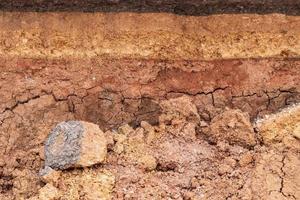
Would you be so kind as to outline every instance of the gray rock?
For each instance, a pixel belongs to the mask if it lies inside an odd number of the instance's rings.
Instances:
[[[45,165],[50,167],[54,169],[66,169],[73,165],[80,159],[81,143],[81,139],[84,132],[84,128],[83,124],[79,121],[65,121],[67,122],[62,122],[57,125],[50,133],[45,143]]]
[[[99,129],[98,125],[82,121],[67,121],[58,124],[50,133],[45,143],[45,167],[49,167],[56,170],[60,170],[67,169],[73,167],[86,167],[103,162],[105,160],[107,152],[107,141],[103,132]]]

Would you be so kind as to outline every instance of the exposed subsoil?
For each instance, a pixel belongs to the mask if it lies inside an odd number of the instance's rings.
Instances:
[[[54,60],[22,59],[2,59],[1,74],[1,91],[2,95],[0,107],[1,111],[1,124],[19,114],[21,117],[24,113],[24,108],[33,103],[39,103],[46,100],[50,107],[60,104],[66,107],[61,113],[66,111],[68,115],[72,115],[76,118],[91,121],[98,124],[104,129],[116,127],[124,123],[138,123],[142,120],[148,120],[152,123],[157,123],[160,110],[158,104],[159,100],[167,99],[185,94],[191,96],[203,118],[208,122],[221,110],[226,107],[238,108],[249,113],[252,119],[259,117],[299,101],[299,59],[243,59],[216,61],[176,61],[142,60],[123,59],[123,60],[107,59],[71,60],[66,59]]]
[[[42,13],[2,12],[0,19],[0,200],[23,199],[168,199],[300,199],[300,140],[300,114],[299,109],[300,95],[300,39],[300,16],[272,15],[248,15],[181,16],[161,13]],[[55,171],[50,180],[45,180],[37,174],[45,165],[44,142],[51,130],[61,121],[78,120],[94,123],[102,129],[108,142],[108,152],[104,163],[86,168]],[[268,11],[298,13],[297,1],[262,1],[265,7],[261,7],[259,1],[252,1],[253,7],[242,8],[248,1],[231,1],[226,4],[219,1],[196,1],[188,1],[183,5],[178,1],[158,1],[155,5],[149,1],[112,1],[108,7],[102,7],[102,1],[90,1],[83,6],[82,1],[60,1],[53,4],[49,1],[20,1],[0,1],[0,9],[9,10],[17,9],[40,11],[47,9],[64,10],[67,3],[70,10],[89,10],[89,6],[106,10],[121,11],[117,6],[135,11],[152,11],[160,6],[163,11],[185,14],[202,15],[204,8],[208,13],[221,11],[236,12]],[[205,6],[216,3],[208,10]]]
[[[175,98],[159,103],[162,110],[158,126],[152,126],[146,122],[142,122],[140,126],[134,130],[129,125],[124,125],[115,130],[105,132],[109,147],[108,156],[104,164],[84,169],[70,169],[62,172],[45,185],[40,179],[37,174],[38,169],[43,165],[43,151],[38,149],[39,144],[34,147],[27,143],[32,148],[25,151],[15,149],[15,154],[6,160],[2,168],[1,183],[2,188],[1,199],[125,199],[299,199],[299,140],[288,133],[289,140],[288,144],[277,141],[266,144],[262,138],[259,131],[255,133],[247,114],[240,111],[227,109],[210,122],[203,121],[199,115],[196,107],[186,95],[179,98]],[[30,134],[34,133],[35,128],[39,129],[39,134],[44,131],[47,136],[48,124],[45,120],[43,125],[38,121],[39,127],[34,127]],[[43,140],[42,136],[36,136],[30,143],[36,143],[39,137]],[[68,116],[61,116],[51,118],[59,121]],[[55,109],[42,114],[51,113],[55,114]],[[299,118],[299,111],[295,116]],[[295,146],[286,146],[293,143]],[[289,123],[291,128],[294,123]]]
[[[298,175],[299,155],[299,140],[293,139],[293,148],[286,144],[282,145],[264,144],[259,133],[255,133],[250,122],[269,113],[273,113],[287,106],[299,102],[299,68],[300,64],[298,59],[241,59],[206,61],[177,61],[118,59],[62,59],[52,60],[30,59],[8,59],[2,58],[0,88],[2,96],[1,101],[0,151],[3,156],[0,161],[1,171],[1,199],[26,199],[31,198],[52,199],[44,194],[57,194],[53,199],[184,199],[299,199],[299,179]],[[60,180],[53,185],[44,185],[37,173],[43,165],[43,142],[53,126],[62,121],[76,119],[97,123],[103,131],[114,130],[123,125],[128,123],[137,129],[114,139],[106,163],[102,165],[83,170],[72,170],[64,172]],[[211,137],[212,129],[219,130],[220,125],[235,127],[236,123],[242,123],[242,126],[237,125],[237,135],[225,136],[230,131],[222,131]],[[236,122],[230,122],[237,114],[223,116],[227,108],[239,109],[246,113],[245,120],[238,117]],[[105,177],[99,185],[93,185],[97,176]],[[251,132],[245,138],[236,140],[239,133]],[[147,133],[151,129],[154,135],[147,143]],[[183,99],[175,100],[181,96],[187,96],[190,100]],[[141,125],[141,121],[147,121],[152,125]]]

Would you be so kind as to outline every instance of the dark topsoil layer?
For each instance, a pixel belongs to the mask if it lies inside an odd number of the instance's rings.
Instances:
[[[290,15],[300,15],[300,1],[296,0],[286,0],[282,1],[276,0],[207,0],[159,0],[161,1],[153,0],[138,0],[134,1],[130,0],[12,0],[0,0],[0,10],[7,11],[73,11],[96,12],[122,12],[126,11],[131,12],[167,12],[185,15],[207,15],[212,14],[235,13],[256,13],[260,14],[273,13],[282,13]]]

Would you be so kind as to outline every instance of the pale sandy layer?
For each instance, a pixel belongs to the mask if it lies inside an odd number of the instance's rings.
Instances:
[[[300,149],[299,143],[300,137],[300,104],[296,104],[287,108],[286,108],[275,114],[269,115],[262,119],[257,120],[256,125],[259,130],[263,140],[267,144],[276,143],[280,143],[289,144],[290,148]]]
[[[128,57],[132,58],[163,59],[203,59],[207,60],[225,58],[276,57],[298,57],[300,53],[300,16],[288,16],[276,14],[268,15],[243,14],[239,15],[185,16],[181,16],[163,13],[159,14],[143,13],[144,14],[130,13],[34,13],[1,12],[0,17],[0,56],[10,57],[47,58],[72,57],[85,58],[101,56],[119,58]]]

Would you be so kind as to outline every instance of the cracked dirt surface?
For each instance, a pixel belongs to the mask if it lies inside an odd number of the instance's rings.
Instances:
[[[299,54],[300,16],[270,15],[243,15],[181,16],[162,13],[40,13],[2,12],[0,19],[0,156],[0,200],[22,199],[42,200],[49,199],[230,199],[300,199],[299,110],[300,94],[300,63]],[[58,172],[57,177],[47,183],[37,174],[44,164],[44,142],[51,129],[61,121],[80,120],[97,124],[104,132],[109,142],[107,158],[103,164],[81,169],[69,169]]]
[[[299,141],[295,140],[282,143],[284,147],[269,147],[259,146],[249,149],[225,143],[211,144],[207,137],[210,130],[204,127],[197,129],[199,120],[205,126],[221,115],[227,107],[241,110],[249,115],[251,121],[266,114],[271,113],[299,101],[299,59],[241,59],[217,61],[179,61],[116,59],[69,60],[65,59],[51,60],[29,59],[2,59],[1,67],[0,90],[2,95],[1,102],[0,151],[3,156],[0,161],[1,171],[1,199],[14,199],[42,198],[48,194],[58,192],[62,199],[68,199],[67,196],[74,195],[74,199],[82,198],[91,199],[98,197],[89,197],[89,188],[85,188],[83,194],[71,194],[67,188],[74,187],[74,191],[81,191],[82,186],[73,183],[74,181],[89,185],[88,181],[93,182],[93,177],[105,177],[103,182],[109,181],[108,189],[104,189],[106,199],[140,199],[177,199],[197,197],[204,199],[283,199],[299,198],[296,173],[299,160],[299,150],[288,150],[293,146],[299,146]],[[126,142],[133,142],[126,147],[119,145],[115,148],[116,153],[109,156],[106,164],[88,172],[75,170],[62,175],[67,182],[56,189],[49,185],[45,188],[37,173],[43,163],[43,143],[51,128],[61,121],[73,119],[84,120],[98,124],[103,131],[115,129],[124,124],[128,123],[134,127],[139,127],[141,121],[147,121],[153,125],[166,124],[172,128],[157,131],[164,136],[152,144],[142,143],[139,136],[125,137]],[[180,122],[173,129],[167,121],[159,122],[161,117],[165,112],[161,101],[187,95],[196,107],[197,124],[191,117]],[[185,107],[186,103],[174,103],[166,107],[172,109]],[[99,193],[95,194],[103,197],[103,184],[94,186]],[[286,161],[292,162],[283,167],[284,154],[288,156]],[[140,149],[152,153],[149,155],[140,154]],[[203,131],[200,137],[192,135],[199,131]],[[145,164],[150,166],[151,172],[145,171]],[[129,153],[124,154],[124,147]],[[42,186],[41,192],[36,194]],[[154,164],[151,155],[155,158]],[[109,185],[113,185],[114,191]],[[261,137],[257,136],[259,142]],[[178,148],[174,149],[175,144]]]
[[[97,59],[87,60],[70,60],[66,59],[56,60],[22,59],[13,60],[2,59],[1,72],[1,85],[0,90],[3,95],[1,99],[0,109],[1,113],[0,118],[1,122],[18,115],[22,117],[24,113],[23,108],[34,102],[43,102],[45,98],[49,102],[53,102],[53,106],[60,104],[66,106],[67,112],[76,118],[91,121],[99,125],[103,129],[115,127],[123,123],[137,123],[146,119],[155,124],[160,111],[158,101],[178,96],[185,95],[191,96],[201,115],[207,121],[211,120],[218,112],[226,107],[238,108],[249,113],[252,119],[274,111],[299,101],[299,59],[244,59],[217,61],[176,61],[118,59],[108,60]],[[11,87],[13,82],[15,86]]]
[[[254,176],[252,181],[252,185],[251,189],[256,193],[256,199],[265,199],[266,195],[269,199],[300,199],[299,189],[299,167],[296,166],[299,165],[299,153],[285,152],[277,152],[273,150],[267,153],[263,153],[258,159],[260,159],[254,171]]]
[[[11,159],[6,158],[2,163],[1,172],[1,199],[123,199],[299,199],[299,167],[300,162],[299,149],[292,149],[279,141],[266,144],[258,137],[259,132],[252,132],[255,136],[256,144],[252,147],[243,147],[233,138],[227,138],[214,144],[210,143],[206,136],[217,130],[211,122],[206,123],[201,118],[195,105],[187,95],[160,102],[161,112],[158,125],[153,126],[143,121],[135,130],[126,124],[115,130],[109,130],[105,134],[109,142],[107,159],[103,164],[83,169],[71,169],[60,172],[57,178],[45,185],[38,176],[37,172],[44,162],[42,143],[47,135],[52,124],[74,117],[68,114],[67,106],[60,102],[57,108],[50,107],[46,110],[39,110],[36,103],[41,103],[34,100],[30,101],[29,105],[23,105],[34,119],[40,120],[26,128],[28,131],[21,131],[29,117],[24,111],[23,118],[15,118],[13,123],[7,128],[7,132],[16,131],[4,146],[8,147],[21,141],[16,138],[16,132],[22,133],[22,142],[27,143],[20,148],[4,149]],[[226,129],[234,129],[243,135],[247,124],[233,117],[233,124],[224,120],[224,124],[230,124]],[[251,134],[244,137],[246,143],[252,144]],[[223,113],[236,113],[235,110],[228,109]],[[50,100],[42,106],[45,107],[52,105]],[[300,141],[294,137],[294,142],[299,147]],[[48,97],[55,102],[52,96]],[[246,116],[243,120],[247,120]]]

